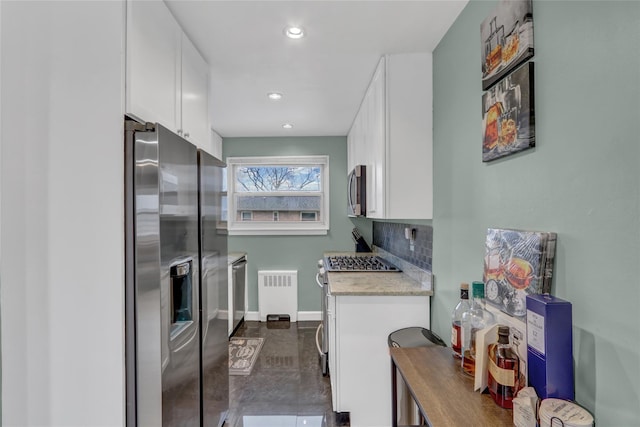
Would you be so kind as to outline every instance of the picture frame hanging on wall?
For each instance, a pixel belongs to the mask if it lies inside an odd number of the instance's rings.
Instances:
[[[500,0],[497,6],[481,24],[482,89],[486,90],[495,84],[517,67],[531,58],[534,54],[533,23],[533,13],[532,0]]]
[[[534,82],[534,62],[528,62],[509,75],[482,95],[483,111],[482,157],[484,163],[531,148],[535,146]]]

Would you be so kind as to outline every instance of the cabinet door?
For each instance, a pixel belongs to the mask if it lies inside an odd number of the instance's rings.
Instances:
[[[208,66],[191,41],[183,33],[182,38],[182,99],[182,132],[184,137],[199,147],[206,148],[210,139],[210,130],[208,118]]]
[[[218,159],[222,159],[222,137],[218,133],[211,129],[211,136],[210,138],[211,142],[210,146],[210,150],[204,149],[211,154]]]
[[[331,376],[338,391],[338,402],[333,411],[350,412],[351,426],[390,426],[392,417],[391,410],[391,374],[387,340],[390,333],[409,326],[429,327],[429,296],[362,296],[340,295],[335,297],[336,362],[338,366],[335,379],[332,371]]]
[[[178,98],[180,89],[180,47],[181,29],[163,2],[149,1],[127,1],[126,74],[126,112],[141,120],[160,123],[176,132],[180,123]]]
[[[338,398],[339,394],[337,379],[339,375],[339,369],[337,357],[337,349],[338,343],[336,335],[336,329],[335,312],[336,308],[335,297],[328,295],[326,308],[327,307],[329,335],[329,352],[328,356],[329,370],[332,398],[332,407],[334,411],[339,412],[341,411]]]
[[[433,108],[432,103],[432,55],[429,53],[391,54],[387,58],[385,82],[387,86],[387,148],[390,152],[386,169],[387,176],[386,189],[386,218],[421,219],[432,219],[433,190],[432,127]],[[417,197],[416,187],[420,189]]]
[[[364,153],[365,151],[363,146],[364,140],[363,115],[362,109],[360,109],[355,117],[352,129],[353,133],[352,144],[352,150],[353,161],[350,170],[357,165],[366,164],[366,160],[364,158]]]
[[[385,62],[384,57],[378,65],[367,94],[366,106],[368,111],[367,131],[367,151],[369,159],[368,164],[368,173],[367,216],[373,218],[385,218],[386,178],[387,147],[386,128],[386,104],[385,81]]]

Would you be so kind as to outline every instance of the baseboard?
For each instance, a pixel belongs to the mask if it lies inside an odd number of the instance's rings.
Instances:
[[[321,321],[322,319],[322,312],[320,311],[300,311],[302,312],[298,312],[298,321]]]
[[[298,315],[298,321],[322,321],[322,311],[299,311],[297,317]],[[245,315],[245,321],[260,321],[260,315],[258,311],[248,311]]]
[[[247,311],[244,317],[245,321],[260,321],[260,315],[258,311]]]

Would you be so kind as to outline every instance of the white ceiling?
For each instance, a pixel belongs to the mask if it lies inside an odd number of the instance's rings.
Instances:
[[[410,52],[432,52],[469,0],[369,1],[312,1],[308,0],[286,1],[264,1],[164,0],[189,37],[199,49],[211,67],[211,125],[222,137],[259,136],[322,136],[347,134],[380,56],[384,54]],[[299,25],[305,29],[306,37],[296,40],[288,39],[282,34],[286,25]],[[266,94],[271,91],[281,92],[284,96],[280,101],[270,101]],[[293,129],[282,129],[282,123],[293,123]]]

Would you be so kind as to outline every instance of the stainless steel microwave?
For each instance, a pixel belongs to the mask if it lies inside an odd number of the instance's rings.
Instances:
[[[366,165],[357,165],[348,173],[348,215],[352,217],[366,216]]]

